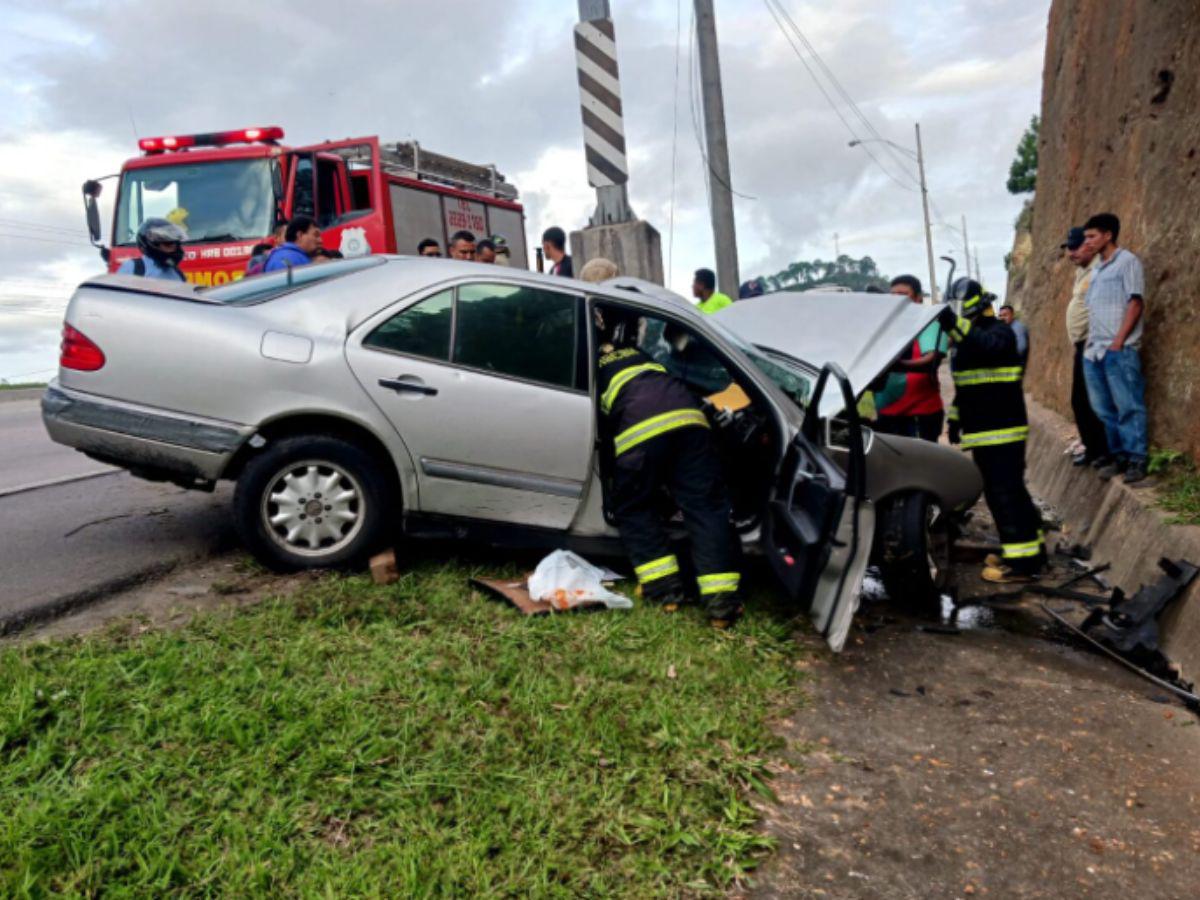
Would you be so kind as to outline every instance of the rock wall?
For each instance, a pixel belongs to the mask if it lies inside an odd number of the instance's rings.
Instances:
[[[1034,397],[1068,416],[1072,355],[1065,336],[1064,314],[1072,281],[1072,265],[1060,256],[1059,246],[1070,226],[1081,225],[1091,213],[1114,211],[1122,220],[1121,244],[1139,255],[1145,265],[1147,318],[1141,356],[1147,377],[1152,444],[1187,450],[1200,459],[1200,1],[1185,0],[1053,0],[1044,70],[1038,178],[1032,218],[1031,244],[1023,282],[1009,298],[1021,310],[1032,332],[1032,356],[1026,383]]]

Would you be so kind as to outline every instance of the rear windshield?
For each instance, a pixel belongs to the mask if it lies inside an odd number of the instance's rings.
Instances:
[[[232,306],[245,306],[265,302],[305,286],[343,276],[385,263],[385,259],[377,255],[352,259],[305,265],[291,269],[246,277],[236,282],[212,288],[203,288],[198,291],[208,300]]]

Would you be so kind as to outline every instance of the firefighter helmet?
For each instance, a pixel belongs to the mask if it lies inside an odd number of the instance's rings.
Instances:
[[[181,243],[187,239],[187,234],[181,227],[163,218],[150,217],[139,226],[137,234],[137,247],[142,254],[161,266],[178,266],[185,255]],[[163,250],[161,245],[175,243],[175,250],[168,252]]]
[[[639,335],[640,314],[632,310],[609,306],[597,307],[597,323],[600,336],[600,343],[613,345],[614,347],[633,346],[637,344]]]
[[[984,290],[979,282],[971,278],[963,277],[956,280],[950,288],[947,298],[948,301],[961,301],[961,314],[967,318],[973,318],[983,312],[988,305],[985,301]]]

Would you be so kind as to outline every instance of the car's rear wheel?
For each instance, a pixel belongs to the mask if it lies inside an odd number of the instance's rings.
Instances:
[[[942,595],[949,581],[952,532],[945,515],[931,496],[924,493],[910,493],[887,500],[877,520],[876,544],[880,571],[887,594],[894,602],[920,615],[932,617],[940,616]]]
[[[379,462],[369,453],[343,439],[321,436],[295,436],[272,443],[246,465],[238,481],[233,501],[239,534],[249,550],[263,564],[278,571],[339,567],[360,563],[381,544],[392,509],[392,490]]]

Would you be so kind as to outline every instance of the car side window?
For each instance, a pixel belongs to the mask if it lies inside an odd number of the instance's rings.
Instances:
[[[567,388],[575,388],[578,380],[577,366],[581,300],[575,296],[523,286],[494,284],[470,284],[459,287],[452,359],[454,363],[490,372]]]
[[[645,316],[639,336],[639,348],[699,394],[717,393],[726,389],[734,380],[722,360],[700,340],[679,325],[651,316]]]
[[[452,332],[454,291],[450,289],[439,293],[408,308],[387,320],[368,335],[363,343],[367,347],[446,361],[450,359],[450,341]]]

